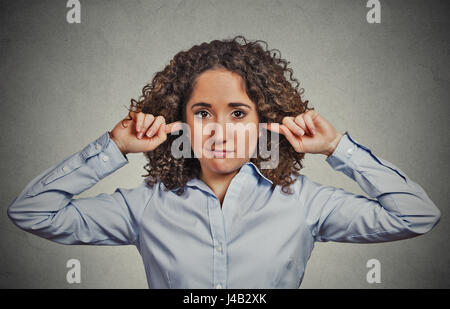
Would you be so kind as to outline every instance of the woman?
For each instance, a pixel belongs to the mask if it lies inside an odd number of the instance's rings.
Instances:
[[[143,257],[149,288],[299,288],[315,241],[371,243],[411,238],[428,232],[439,222],[440,212],[421,187],[396,166],[376,156],[367,148],[353,140],[347,131],[343,134],[301,98],[302,91],[287,62],[259,44],[238,36],[231,40],[215,40],[178,53],[163,70],[155,75],[151,83],[145,86],[139,101],[131,100],[128,116],[83,149],[50,168],[32,180],[8,208],[8,215],[18,227],[61,244],[135,245]],[[117,188],[114,193],[85,198],[72,198],[128,163],[127,153],[144,153],[148,159],[146,180],[135,189]],[[298,173],[305,153],[323,154],[331,167],[356,181],[371,198],[353,194],[342,189],[319,184]],[[189,144],[179,144],[179,129],[188,136]],[[271,158],[264,157],[257,151],[262,148],[270,150]],[[238,141],[236,133],[243,133],[245,138]],[[243,149],[245,154],[239,156],[236,149]]]

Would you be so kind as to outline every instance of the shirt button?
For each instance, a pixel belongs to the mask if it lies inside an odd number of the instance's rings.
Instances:
[[[69,170],[70,170],[68,166],[64,166],[63,169],[64,172],[69,172]]]
[[[101,145],[97,143],[95,146],[95,147],[97,150],[101,150],[102,148],[102,146]]]
[[[109,157],[105,155],[102,157],[102,159],[105,163],[106,162],[109,160]]]
[[[354,150],[351,148],[350,147],[347,151],[347,156],[351,156],[353,154]]]
[[[216,289],[222,289],[222,285],[220,283],[216,285]]]
[[[217,251],[220,253],[222,253],[222,247],[220,243],[217,247]]]

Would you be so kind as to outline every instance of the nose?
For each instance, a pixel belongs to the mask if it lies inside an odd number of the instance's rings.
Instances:
[[[225,119],[219,117],[218,122],[214,123],[213,128],[211,131],[211,136],[215,142],[216,146],[219,146],[226,143],[227,141],[231,141],[233,138],[233,131],[232,124],[229,124],[227,130],[227,123]]]

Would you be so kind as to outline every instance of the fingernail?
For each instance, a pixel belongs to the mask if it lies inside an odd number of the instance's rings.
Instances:
[[[312,134],[314,135],[316,133],[315,129],[312,129]]]
[[[154,134],[153,130],[149,130],[147,134],[148,137],[152,137]]]
[[[138,139],[142,139],[143,135],[143,133],[141,132],[139,133],[138,134]]]
[[[304,131],[302,130],[298,130],[299,133],[302,137],[304,135]]]

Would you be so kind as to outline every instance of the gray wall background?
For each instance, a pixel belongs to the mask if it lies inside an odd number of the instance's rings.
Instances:
[[[66,19],[66,1],[2,1],[0,5],[0,65],[1,139],[0,288],[147,288],[143,265],[135,247],[63,246],[19,230],[7,217],[5,210],[31,179],[94,140],[124,117],[130,98],[137,98],[143,86],[179,51],[205,41],[228,38],[241,33],[249,39],[265,39],[271,48],[278,48],[291,65],[305,90],[305,98],[341,132],[348,130],[354,139],[371,149],[377,155],[397,165],[424,188],[442,212],[441,222],[428,234],[412,239],[380,244],[317,243],[307,267],[302,288],[450,288],[449,201],[449,99],[449,1],[405,1],[381,0],[381,24],[366,23],[366,0],[252,1],[221,1],[217,0],[173,1],[81,1],[81,24],[67,24]],[[129,164],[77,197],[93,196],[102,192],[112,193],[116,187],[132,188],[141,183],[145,162],[142,154],[131,154]],[[307,155],[303,172],[315,181],[344,188],[358,194],[365,194],[355,182],[331,169],[321,155]],[[75,257],[81,261],[81,284],[67,284],[66,279],[66,261]],[[366,261],[376,257],[381,263],[381,284],[366,283]]]

